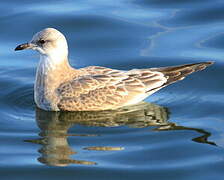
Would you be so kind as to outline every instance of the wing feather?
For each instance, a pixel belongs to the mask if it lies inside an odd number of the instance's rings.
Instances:
[[[161,73],[156,72],[136,70],[128,71],[121,71],[105,68],[97,67],[89,67],[86,69],[89,73],[89,75],[82,76],[71,81],[61,84],[57,90],[60,101],[58,104],[59,109],[64,110],[70,111],[79,110],[85,110],[112,109],[126,105],[133,104],[141,101],[148,96],[148,90],[160,87],[164,83],[164,79],[160,80],[162,76]]]

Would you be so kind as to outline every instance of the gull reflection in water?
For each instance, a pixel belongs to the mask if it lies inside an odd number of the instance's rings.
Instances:
[[[28,140],[24,141],[42,145],[38,152],[42,155],[38,159],[38,161],[44,164],[51,166],[67,166],[70,164],[75,164],[94,165],[98,163],[90,161],[82,160],[76,160],[71,158],[71,154],[72,155],[77,153],[69,146],[67,138],[70,136],[95,136],[90,134],[68,134],[68,130],[75,125],[106,127],[127,126],[135,128],[142,128],[156,126],[153,130],[157,131],[180,130],[193,130],[203,135],[191,140],[201,143],[205,143],[215,145],[213,142],[209,142],[207,139],[211,134],[201,129],[179,126],[174,123],[168,122],[168,112],[166,108],[150,103],[143,102],[133,106],[124,107],[116,110],[105,111],[89,112],[49,112],[36,108],[36,121],[41,131],[38,135],[42,137],[40,139]],[[96,146],[92,147],[86,147],[82,149],[86,150],[113,151],[119,151],[124,149],[124,147]]]

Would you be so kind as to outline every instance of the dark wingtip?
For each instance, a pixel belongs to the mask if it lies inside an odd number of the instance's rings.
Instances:
[[[189,66],[194,65],[204,65],[209,66],[214,64],[216,62],[214,61],[204,61],[206,62],[201,62],[193,64],[185,64],[187,65],[191,65]]]
[[[215,61],[209,61],[204,63],[207,63],[205,64],[211,65],[215,63]]]

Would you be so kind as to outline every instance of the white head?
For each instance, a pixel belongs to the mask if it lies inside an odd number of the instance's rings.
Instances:
[[[46,28],[39,32],[34,35],[32,39],[29,43],[22,44],[16,47],[15,49],[16,51],[19,50],[30,49],[38,51],[40,54],[41,58],[46,59],[46,58],[50,60],[51,61],[56,61],[51,63],[59,63],[62,61],[67,60],[68,52],[68,47],[67,42],[65,37],[62,33],[57,30],[53,28]]]

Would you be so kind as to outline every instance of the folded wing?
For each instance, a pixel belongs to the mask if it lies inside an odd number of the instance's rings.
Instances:
[[[82,76],[71,81],[61,84],[57,90],[58,95],[60,99],[58,105],[59,109],[67,111],[82,111],[110,109],[114,109],[119,107],[133,104],[137,103],[141,101],[149,95],[148,91],[151,89],[156,89],[162,86],[166,81],[166,79],[162,73],[158,72],[152,72],[148,70],[144,71],[139,70],[125,71],[120,71],[106,68],[102,69],[96,74],[97,71],[95,70],[88,75]]]
[[[194,72],[202,70],[214,63],[210,62],[204,62],[202,63],[190,64],[178,66],[157,68],[141,69],[136,69],[129,71],[122,71],[101,67],[94,66],[81,69],[86,75],[78,77],[68,82],[61,84],[57,90],[58,96],[60,100],[58,104],[58,108],[65,111],[89,111],[98,110],[115,109],[120,107],[134,104],[139,102],[143,100],[148,96],[152,94],[162,88],[170,84],[183,79],[188,75]]]

